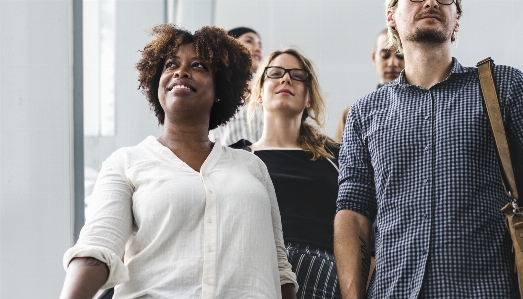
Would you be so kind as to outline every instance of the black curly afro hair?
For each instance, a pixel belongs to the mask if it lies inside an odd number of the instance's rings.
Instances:
[[[209,131],[228,122],[245,102],[245,98],[249,95],[248,83],[252,75],[250,71],[251,63],[251,56],[249,52],[237,39],[230,37],[224,29],[212,26],[204,26],[193,34],[186,30],[172,24],[161,24],[150,29],[150,34],[157,37],[144,47],[140,61],[136,64],[136,68],[139,72],[139,88],[146,97],[158,120],[159,125],[163,125],[165,118],[165,113],[159,102],[158,95],[159,81],[163,68],[166,59],[173,55],[182,44],[194,43],[196,54],[210,64],[215,71],[216,78],[215,85],[215,95],[221,101],[213,103],[209,125]]]

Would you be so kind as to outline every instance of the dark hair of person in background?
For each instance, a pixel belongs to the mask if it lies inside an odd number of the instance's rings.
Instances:
[[[221,100],[212,107],[209,127],[209,131],[227,122],[238,110],[244,104],[245,98],[249,93],[247,82],[251,79],[250,67],[251,63],[250,54],[244,46],[238,47],[241,43],[236,39],[227,35],[225,30],[217,27],[204,27],[192,34],[188,31],[176,27],[170,24],[162,24],[151,29],[151,34],[158,37],[146,45],[142,52],[142,59],[137,63],[136,68],[139,72],[139,86],[149,102],[152,110],[154,111],[160,125],[164,122],[165,115],[158,98],[158,85],[165,59],[176,52],[180,45],[194,43],[197,55],[211,64],[216,71],[216,81],[215,88],[217,98]],[[218,35],[217,30],[226,33]]]
[[[229,36],[231,36],[239,40],[243,45],[247,47],[251,54],[251,72],[255,73],[263,57],[262,50],[262,44],[260,35],[256,31],[251,28],[245,27],[237,27],[228,31]]]

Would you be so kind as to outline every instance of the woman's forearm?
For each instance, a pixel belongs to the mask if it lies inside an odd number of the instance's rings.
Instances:
[[[289,284],[291,283],[287,284],[281,285],[282,299],[296,299],[296,290],[294,286],[294,284]]]
[[[88,257],[73,258],[69,265],[66,276],[60,299],[91,299],[96,293],[106,282],[109,274],[109,270],[106,264],[96,259]]]

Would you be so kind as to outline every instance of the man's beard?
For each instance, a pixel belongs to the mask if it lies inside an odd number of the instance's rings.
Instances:
[[[427,30],[416,28],[415,32],[406,37],[407,41],[423,43],[440,44],[446,42],[450,37],[445,34],[445,33],[441,31]]]

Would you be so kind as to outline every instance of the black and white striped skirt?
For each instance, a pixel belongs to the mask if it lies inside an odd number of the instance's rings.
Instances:
[[[286,248],[288,252],[288,260],[292,267],[292,271],[296,274],[299,287],[297,295],[297,299],[330,299],[332,298],[341,299],[341,297],[335,263],[333,254],[320,249],[310,247],[298,244],[286,243]]]

